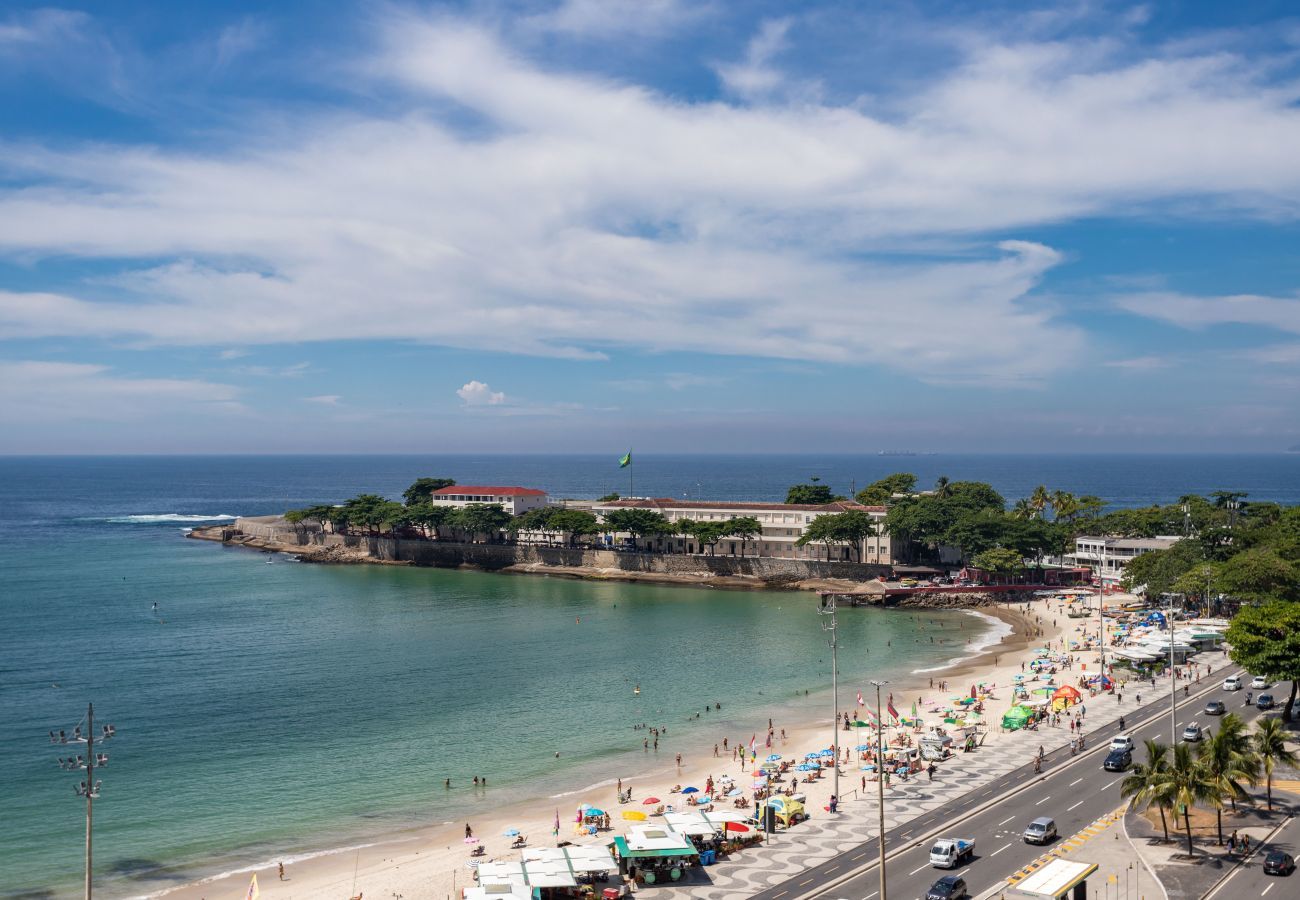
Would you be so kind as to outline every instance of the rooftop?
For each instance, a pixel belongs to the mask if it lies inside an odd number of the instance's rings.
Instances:
[[[825,504],[787,504],[776,501],[767,502],[714,501],[680,500],[669,498],[631,498],[595,504],[600,508],[694,509],[708,510],[763,511],[800,511],[830,513],[839,513],[851,511],[884,513],[887,508],[883,506],[868,506],[852,501],[836,501]]]
[[[1106,547],[1134,549],[1168,549],[1181,538],[1174,536],[1159,536],[1152,538],[1133,538],[1090,536],[1076,536],[1076,542],[1087,542],[1091,543],[1104,542]]]
[[[458,495],[525,496],[545,496],[546,492],[542,490],[515,486],[489,486],[455,485],[434,490],[431,495],[435,497],[443,496]]]

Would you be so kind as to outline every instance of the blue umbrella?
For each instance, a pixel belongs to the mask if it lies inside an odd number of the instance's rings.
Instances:
[[[857,752],[863,752],[867,751],[871,749],[870,745],[860,744],[855,747]]]
[[[585,811],[585,816],[604,816],[605,812],[601,810],[597,809],[593,807],[588,807]]]
[[[691,786],[689,786],[682,789],[681,792],[683,794],[690,794],[699,792],[698,788]]]
[[[512,837],[517,836],[521,833],[517,828],[508,828],[503,832],[504,836]]]
[[[727,797],[736,797],[740,796],[744,794],[743,790],[739,788],[736,788],[727,793]]]
[[[835,756],[835,752],[831,749],[826,749],[819,752],[816,756],[823,758],[829,758]]]
[[[698,806],[704,806],[711,805],[713,802],[711,798],[706,797],[696,802]]]
[[[771,754],[766,757],[766,762],[776,762],[781,760],[782,756],[779,754]]]
[[[816,752],[812,752],[804,755],[805,760],[811,760],[819,758],[820,753]]]
[[[820,769],[820,766],[805,763],[798,766],[795,768],[799,771],[816,771]]]

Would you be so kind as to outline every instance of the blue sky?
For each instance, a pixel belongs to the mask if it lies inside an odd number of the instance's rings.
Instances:
[[[443,3],[7,3],[0,12],[0,452],[413,452],[618,450],[631,444],[645,451],[1271,451],[1300,443],[1300,16],[1287,4],[982,4],[972,13],[938,3],[733,3],[674,0]]]

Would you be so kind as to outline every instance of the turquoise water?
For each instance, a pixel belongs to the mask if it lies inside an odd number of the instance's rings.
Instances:
[[[134,895],[243,865],[469,815],[517,796],[551,796],[665,766],[677,750],[729,736],[747,740],[759,720],[829,717],[828,704],[807,708],[829,681],[829,656],[809,594],[747,593],[386,567],[315,567],[183,538],[184,517],[260,514],[370,491],[394,495],[419,475],[448,475],[463,482],[536,484],[562,496],[594,496],[626,483],[603,457],[427,457],[0,459],[0,848],[0,896],[75,896],[81,873],[83,809],[44,734],[77,724],[88,700],[119,729],[95,814],[98,896]],[[820,473],[842,490],[898,468],[990,480],[1011,498],[1039,483],[1133,502],[1168,501],[1191,489],[1236,488],[1292,502],[1300,498],[1299,457],[927,457],[915,459],[780,457],[640,457],[637,490],[668,496],[703,492],[720,499],[779,498],[786,485]],[[840,615],[842,696],[846,705],[866,678],[936,665],[954,651],[917,640],[911,615],[847,609]],[[641,721],[669,726],[658,763],[641,751]],[[955,643],[983,632],[981,619],[948,613]],[[474,775],[487,776],[491,789],[476,794],[466,785]],[[724,709],[688,720],[716,700]]]

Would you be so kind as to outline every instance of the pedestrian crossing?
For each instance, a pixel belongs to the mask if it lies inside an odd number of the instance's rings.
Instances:
[[[1007,878],[1008,886],[1013,886],[1052,860],[1079,849],[1093,838],[1103,833],[1124,815],[1127,803],[1102,816],[1074,835],[1067,839],[1060,841],[1052,849]]]

